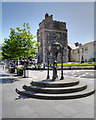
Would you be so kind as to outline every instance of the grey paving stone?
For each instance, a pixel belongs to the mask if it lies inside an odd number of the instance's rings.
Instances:
[[[35,112],[33,108],[32,110],[31,107],[27,105],[23,105],[25,106],[16,107],[15,111],[15,115],[21,117],[27,117],[31,114],[35,114],[33,113]]]
[[[93,110],[94,112],[94,97],[93,95],[85,98],[72,100],[53,100],[51,101],[47,100],[43,100],[28,98],[19,97],[19,95],[15,92],[15,88],[22,89],[22,87],[25,83],[25,85],[30,85],[30,83],[32,80],[36,80],[40,81],[41,79],[45,79],[46,77],[47,71],[29,71],[30,78],[26,79],[22,78],[19,78],[19,80],[15,82],[7,84],[4,84],[2,85],[3,89],[2,93],[3,95],[3,101],[2,105],[3,109],[3,117],[6,118],[8,117],[13,118],[47,118],[45,117],[50,118],[80,118],[82,117],[87,118],[85,117],[90,118],[94,116]],[[81,80],[91,85],[92,84],[93,86],[93,79],[91,78],[85,79],[87,78],[78,78],[78,80]],[[52,71],[50,71],[51,76],[52,75]],[[68,73],[69,71],[66,71],[66,75]],[[72,71],[70,72],[74,72],[76,71]],[[74,79],[74,78],[75,77],[71,78]],[[82,73],[84,72],[83,70]],[[5,72],[4,73],[5,75]]]
[[[35,110],[42,118],[50,118],[52,116],[56,116],[58,113],[58,111],[57,111],[51,107],[47,106],[49,105],[44,105],[42,106],[36,107]]]
[[[94,118],[94,115],[86,113],[81,112],[79,113],[74,115],[69,117],[69,118]],[[81,119],[81,120],[82,120],[83,119]]]
[[[74,108],[67,105],[57,105],[52,107],[57,110],[57,111],[61,113],[65,116],[67,117],[71,116],[80,112],[80,111]]]

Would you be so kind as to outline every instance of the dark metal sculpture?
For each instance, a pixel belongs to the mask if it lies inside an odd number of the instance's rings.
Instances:
[[[60,43],[56,42],[54,43],[53,43],[48,47],[51,49],[47,49],[47,56],[48,66],[47,79],[49,79],[50,78],[49,73],[49,60],[50,52],[52,52],[53,68],[53,73],[52,80],[56,80],[57,77],[58,79],[57,70],[57,57],[59,52],[61,56],[61,79],[60,80],[64,79],[63,72],[63,49],[64,49]]]

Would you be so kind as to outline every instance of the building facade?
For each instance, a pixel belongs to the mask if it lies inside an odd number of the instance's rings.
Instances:
[[[68,62],[71,62],[73,60],[72,57],[72,50],[74,50],[78,48],[78,47],[82,45],[83,44],[77,42],[73,44],[68,44]]]
[[[94,42],[90,42],[80,46],[74,49],[71,49],[71,59],[70,57],[71,61],[73,61],[76,62],[74,61],[79,62],[84,61],[85,62],[90,61],[94,61],[96,58],[96,41],[92,41]]]
[[[64,52],[63,50],[64,55],[62,56],[64,56],[63,59],[64,62],[68,62],[68,58],[67,47],[68,42],[67,41],[67,35],[66,22],[54,21],[53,19],[53,15],[51,15],[49,16],[46,12],[45,18],[39,25],[39,29],[37,31],[37,42],[40,42],[40,46],[38,48],[38,63],[47,62],[47,57],[49,44],[50,46],[52,42],[53,43],[57,42],[61,44],[64,48]],[[50,63],[52,63],[52,53],[50,53]],[[57,61],[59,64],[60,60],[60,55],[58,55]]]

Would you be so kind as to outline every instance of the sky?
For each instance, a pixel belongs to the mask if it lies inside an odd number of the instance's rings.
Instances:
[[[66,22],[66,27],[68,30],[68,43],[73,43],[78,42],[84,44],[89,42],[94,41],[94,3],[92,2],[2,2],[2,38],[0,41],[0,43],[3,43],[5,37],[7,39],[10,34],[10,28],[16,29],[14,28],[18,27],[23,28],[23,24],[28,22],[31,28],[31,33],[36,36],[37,30],[39,27],[39,23],[45,18],[45,14],[48,13],[49,15],[53,15],[53,20],[62,21],[62,22]]]

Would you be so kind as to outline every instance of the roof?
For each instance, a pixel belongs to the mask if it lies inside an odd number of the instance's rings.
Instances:
[[[77,48],[75,44],[68,44],[68,45],[71,49],[75,49],[78,48],[78,46]]]
[[[81,46],[82,47],[88,46],[94,43],[96,41],[92,41],[90,42],[89,42]]]
[[[96,42],[96,41],[93,41],[89,42],[81,46],[77,46],[77,48],[75,44],[68,44],[69,47],[74,50],[83,48],[88,46]]]
[[[89,42],[79,47],[79,49],[87,47],[90,45],[95,43],[95,41],[91,41],[93,42]],[[78,49],[78,48],[77,47],[77,49]]]

